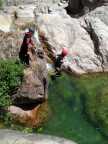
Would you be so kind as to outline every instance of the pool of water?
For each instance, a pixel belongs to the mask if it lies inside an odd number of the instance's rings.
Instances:
[[[107,138],[103,136],[98,127],[95,127],[91,121],[90,122],[87,116],[84,112],[84,107],[83,102],[82,95],[89,97],[89,92],[93,91],[94,96],[97,91],[92,88],[97,88],[99,89],[105,86],[105,84],[108,84],[108,76],[105,75],[101,76],[97,74],[98,75],[85,76],[81,78],[77,78],[70,76],[64,75],[54,81],[51,81],[49,87],[49,104],[51,108],[52,112],[52,116],[51,114],[49,121],[42,127],[42,133],[45,133],[63,137],[73,140],[78,143],[81,144],[108,144],[108,140]]]
[[[25,132],[32,132],[36,133],[38,132],[40,133],[63,137],[74,141],[78,143],[79,144],[108,144],[108,140],[107,136],[105,136],[104,130],[107,131],[107,123],[105,126],[105,130],[100,120],[104,117],[98,117],[102,115],[100,114],[101,110],[97,112],[98,120],[95,114],[97,109],[99,109],[97,103],[100,99],[98,101],[97,96],[98,93],[99,97],[104,93],[99,94],[102,92],[106,90],[108,85],[108,75],[106,74],[102,75],[98,74],[87,76],[80,77],[76,78],[72,76],[69,76],[65,74],[63,74],[63,75],[55,80],[50,80],[49,85],[49,100],[48,98],[50,109],[51,107],[51,113],[49,118],[47,122],[39,128],[38,129],[32,128],[34,129],[25,128]],[[106,104],[105,102],[106,107],[105,108],[102,107],[105,103],[101,103],[102,112],[104,112],[104,108],[105,109],[105,111],[108,104],[108,102],[106,99]],[[18,129],[20,128],[14,125],[13,127],[14,129]],[[104,115],[106,119],[108,114]],[[2,123],[1,125],[0,123],[0,127],[3,127]],[[19,130],[23,130],[23,126],[22,128]],[[105,94],[107,93],[106,91]],[[86,103],[85,101],[86,98]]]

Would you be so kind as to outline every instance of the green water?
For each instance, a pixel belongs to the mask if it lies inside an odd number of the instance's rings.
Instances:
[[[76,142],[78,142],[78,144],[108,144],[108,139],[105,137],[103,137],[99,130],[99,128],[94,127],[92,123],[88,120],[84,112],[83,111],[84,107],[83,102],[82,95],[88,97],[90,98],[94,94],[95,96],[96,90],[93,89],[95,88],[99,88],[97,89],[103,88],[107,83],[108,85],[108,77],[106,76],[93,76],[81,78],[75,78],[71,76],[64,75],[60,78],[59,78],[55,81],[50,82],[49,89],[49,104],[51,108],[52,112],[48,122],[41,128],[41,132],[43,133],[50,134],[67,138],[72,140]],[[89,96],[89,92],[92,93],[90,97]],[[91,102],[89,99],[88,100]]]
[[[36,129],[26,128],[13,125],[13,129],[20,130],[24,132],[30,132],[48,134],[62,137],[73,140],[79,144],[108,144],[108,140],[107,136],[108,130],[108,75],[106,74],[97,74],[88,76],[84,76],[77,78],[63,74],[62,77],[58,78],[54,81],[50,80],[49,85],[49,100],[48,98],[50,109],[51,107],[51,114],[48,121],[42,126],[40,128]],[[0,126],[2,129],[3,125],[1,122]]]

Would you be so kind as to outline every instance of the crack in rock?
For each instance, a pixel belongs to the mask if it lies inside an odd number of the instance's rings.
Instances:
[[[82,26],[87,32],[89,35],[93,43],[94,47],[94,52],[97,56],[97,57],[101,63],[102,71],[103,73],[104,71],[104,61],[103,54],[101,52],[99,46],[100,48],[100,44],[99,39],[93,28],[91,22],[90,24],[90,20],[89,22],[87,18],[84,19],[86,26]]]

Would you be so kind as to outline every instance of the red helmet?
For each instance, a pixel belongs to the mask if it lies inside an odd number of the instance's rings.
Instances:
[[[62,48],[62,56],[65,57],[68,53],[68,49],[66,48]]]

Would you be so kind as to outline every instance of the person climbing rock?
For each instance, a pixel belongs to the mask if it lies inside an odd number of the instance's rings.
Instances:
[[[29,59],[28,50],[29,52],[31,48],[32,50],[35,46],[35,45],[32,38],[34,34],[34,29],[30,28],[29,28],[28,32],[25,33],[23,41],[20,49],[19,56],[21,63],[28,65],[29,65]]]
[[[67,57],[68,52],[67,48],[63,48],[61,54],[57,55],[57,57],[55,59],[54,65],[55,71],[55,75],[50,76],[53,78],[51,79],[57,79],[55,78],[61,75],[61,67],[63,63],[63,59],[64,59],[66,55]]]

